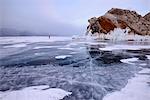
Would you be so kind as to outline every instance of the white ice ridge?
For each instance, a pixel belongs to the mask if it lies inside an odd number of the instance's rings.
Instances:
[[[68,57],[71,57],[73,55],[61,55],[54,57],[57,59],[64,59]]]
[[[143,74],[136,74],[134,78],[130,79],[129,80],[127,85],[120,91],[114,92],[109,94],[105,96],[103,100],[150,100],[150,86],[148,86],[147,82],[150,82],[149,77],[149,75]],[[144,69],[138,73],[150,73],[150,69],[146,68],[148,69]]]
[[[146,49],[150,49],[150,46],[148,45],[109,45],[103,48],[98,48],[101,50],[106,51],[119,50],[135,50]]]
[[[41,86],[34,86],[25,88],[21,90],[11,91],[4,92],[0,92],[0,100],[59,100],[64,98],[65,96],[70,95],[71,95],[71,92],[68,92],[62,89],[58,88],[49,88],[49,86],[45,85]]]
[[[129,35],[128,32],[129,29],[123,29],[118,28],[114,29],[114,31],[111,31],[110,34],[98,34],[100,33],[94,34],[94,37],[96,37],[100,39],[107,39],[115,41],[129,40],[142,41],[150,41],[150,36],[148,35],[145,36],[134,34],[133,33]]]
[[[127,59],[122,59],[120,60],[121,62],[134,65],[135,63],[133,62],[138,61],[138,58],[129,58]]]
[[[5,48],[15,48],[26,47],[27,45],[28,44],[20,43],[19,44],[15,44],[2,47]]]

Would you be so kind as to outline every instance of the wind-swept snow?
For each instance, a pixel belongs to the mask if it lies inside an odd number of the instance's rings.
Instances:
[[[13,48],[26,47],[27,45],[28,44],[21,43],[19,44],[17,44],[5,46],[2,48]]]
[[[103,100],[150,100],[150,86],[148,86],[147,82],[150,82],[149,77],[148,75],[144,74],[136,74],[136,76],[128,81],[128,84],[120,91],[114,92],[109,94],[105,96]],[[138,73],[150,73],[150,69],[144,69],[140,72]]]
[[[63,90],[59,88],[49,88],[49,86],[45,85],[41,86],[34,86],[25,88],[21,90],[11,91],[4,92],[0,92],[0,100],[58,100],[62,99],[66,96],[71,94],[71,92],[68,92]]]

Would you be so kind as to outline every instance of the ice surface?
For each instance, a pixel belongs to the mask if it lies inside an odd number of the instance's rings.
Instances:
[[[138,58],[127,58],[129,59],[124,59],[120,60],[121,62],[129,64],[136,64],[132,62],[138,61]]]
[[[127,85],[120,91],[114,92],[109,94],[105,96],[103,100],[150,100],[150,88],[147,83],[148,82],[150,82],[149,80],[149,76],[147,75],[137,74],[135,77],[129,80]],[[145,73],[149,73],[150,71],[150,69],[144,69],[140,72]]]
[[[49,88],[49,86],[45,85],[41,86],[34,86],[25,88],[21,90],[12,91],[0,92],[0,100],[58,100],[62,99],[66,96],[71,94],[71,92],[64,91],[63,89],[57,88]]]
[[[25,96],[20,94],[27,89],[35,92],[39,91],[44,94],[45,98],[47,97],[47,90],[52,91],[52,86],[58,89],[62,89],[66,91],[71,91],[71,95],[63,97],[66,98],[63,100],[101,100],[107,93],[111,93],[121,89],[126,86],[128,79],[134,76],[136,72],[143,67],[148,67],[149,60],[137,61],[137,59],[123,59],[124,63],[116,63],[116,62],[109,64],[103,64],[102,59],[98,59],[103,57],[103,60],[109,61],[106,58],[112,55],[116,58],[121,59],[131,57],[138,57],[138,55],[143,55],[146,51],[146,55],[149,55],[149,47],[148,42],[140,44],[139,46],[139,42],[131,41],[115,42],[91,40],[71,40],[59,38],[56,38],[51,40],[47,37],[39,38],[41,37],[33,37],[33,41],[30,36],[29,39],[26,37],[20,39],[12,37],[10,39],[6,38],[6,40],[3,38],[0,48],[2,52],[0,56],[0,62],[2,62],[0,68],[0,96],[1,96],[7,93],[11,95],[15,93],[21,93],[18,95]],[[120,45],[114,48],[119,48],[119,49],[112,51],[105,52],[98,49],[107,46],[105,47],[113,47],[116,45]],[[2,47],[18,44],[22,44],[20,43],[27,44],[25,48],[4,48]],[[133,53],[121,48],[129,49],[127,48],[140,48],[136,51],[140,52],[139,54],[135,52]],[[148,64],[146,66],[137,66],[142,63]],[[147,48],[143,53],[141,48]],[[46,84],[50,86],[39,86],[42,84]],[[38,88],[33,88],[30,86],[38,86]],[[54,48],[52,49],[43,49],[45,48]],[[48,95],[52,98],[54,96]],[[28,92],[31,94],[36,94],[32,93]],[[128,63],[130,64],[123,64]]]

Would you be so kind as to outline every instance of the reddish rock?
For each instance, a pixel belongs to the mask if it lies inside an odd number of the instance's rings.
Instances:
[[[115,30],[113,29],[118,27],[109,19],[103,16],[102,16],[98,18],[98,21],[103,29],[103,30],[100,31],[103,33],[107,32],[107,33],[111,31],[111,30]],[[105,30],[105,31],[104,32],[104,30]]]

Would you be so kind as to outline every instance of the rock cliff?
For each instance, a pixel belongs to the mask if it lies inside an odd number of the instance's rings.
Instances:
[[[115,28],[128,29],[128,33],[130,34],[131,33],[142,35],[150,35],[150,13],[147,14],[143,17],[137,13],[137,12],[124,9],[113,8],[110,10],[104,15],[97,18],[95,17],[91,18],[88,20],[89,24],[89,26],[87,28],[87,32],[91,31],[92,34],[97,33],[104,33],[106,34],[111,32],[109,31],[113,31]]]

